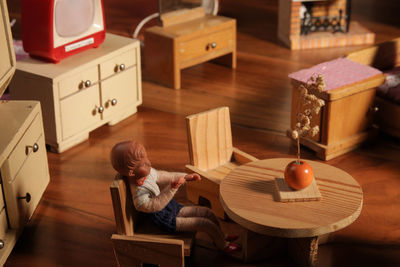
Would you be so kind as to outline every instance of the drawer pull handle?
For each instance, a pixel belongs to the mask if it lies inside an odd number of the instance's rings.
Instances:
[[[19,200],[25,199],[28,204],[31,200],[31,196],[30,193],[26,193],[26,195],[22,197],[18,197]]]
[[[99,113],[103,113],[104,109],[104,108],[105,107],[102,106],[98,107],[98,111]]]
[[[4,244],[5,246],[4,240],[0,240],[0,249],[4,248]]]
[[[125,69],[125,64],[120,64],[119,67],[120,71],[124,71]]]
[[[104,108],[108,108],[111,106],[109,105],[114,106],[117,104],[117,101],[118,103],[117,99],[113,98],[115,99],[110,100],[110,99],[106,101],[104,105],[106,107]]]
[[[39,149],[39,145],[36,143],[35,143],[31,146],[27,145],[26,148],[26,152],[27,156],[29,153],[29,149],[33,149],[32,150],[34,153],[38,151]]]
[[[91,81],[90,80],[86,80],[84,83],[84,85],[86,88],[91,86]]]
[[[208,52],[208,50],[216,48],[217,44],[214,42],[213,43],[209,43],[206,45],[206,49]]]
[[[375,113],[377,113],[379,111],[379,107],[378,106],[374,106],[369,108],[370,112]]]

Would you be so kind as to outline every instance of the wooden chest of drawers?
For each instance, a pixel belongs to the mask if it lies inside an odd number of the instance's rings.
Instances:
[[[40,103],[36,101],[4,101],[0,103],[0,122],[7,122],[7,127],[2,128],[0,132],[0,169],[1,185],[2,189],[0,193],[0,265],[4,263],[14,246],[18,236],[22,231],[24,226],[29,220],[38,204],[40,199],[50,180],[44,136]]]
[[[145,66],[146,74],[149,79],[175,89],[180,89],[181,85],[180,71],[185,68],[214,59],[218,58],[219,62],[236,69],[236,20],[229,18],[218,16],[206,15],[203,17],[166,27],[155,26],[146,30],[145,35]]]
[[[107,33],[105,42],[98,48],[89,50],[66,59],[57,64],[49,63],[30,58],[17,62],[17,70],[10,86],[11,99],[38,100],[42,103],[46,141],[53,151],[61,152],[87,139],[89,132],[106,123],[112,125],[135,113],[142,102],[140,52],[139,42],[131,39]]]

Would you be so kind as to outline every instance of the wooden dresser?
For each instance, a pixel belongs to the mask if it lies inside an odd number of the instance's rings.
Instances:
[[[5,263],[25,225],[31,217],[41,198],[49,182],[49,171],[44,136],[41,108],[38,101],[3,101],[0,104],[0,185],[0,267]],[[0,96],[2,96],[14,74],[16,64],[9,23],[6,1],[0,0]]]
[[[145,54],[144,58],[146,75],[149,79],[175,89],[180,89],[181,85],[181,78],[180,71],[185,68],[214,59],[218,58],[219,62],[232,68],[236,68],[236,20],[221,16],[205,15],[190,20],[162,27],[156,26],[147,29],[145,33]]]
[[[17,62],[17,68],[15,76],[10,85],[11,98],[21,100],[39,100],[43,108],[43,113],[46,142],[53,151],[60,153],[88,138],[89,132],[102,125],[107,124],[112,125],[135,113],[142,102],[140,48],[139,41],[124,37],[111,34],[107,34],[104,42],[99,48],[91,49],[63,60],[59,63],[55,64],[28,58]]]

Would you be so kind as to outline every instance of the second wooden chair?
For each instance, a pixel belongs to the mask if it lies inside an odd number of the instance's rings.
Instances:
[[[199,181],[194,183],[188,183],[186,186],[188,199],[196,204],[201,204],[202,199],[206,199],[209,203],[214,213],[220,218],[224,218],[224,211],[222,206],[219,201],[219,186],[221,182],[230,171],[241,165],[258,159],[232,146],[232,139],[229,107],[221,107],[185,117],[186,119],[189,151],[190,155],[190,165],[186,165],[188,171],[198,173],[203,178]]]

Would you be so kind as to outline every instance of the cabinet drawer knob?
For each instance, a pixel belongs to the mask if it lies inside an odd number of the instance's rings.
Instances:
[[[116,100],[115,98],[111,100],[111,105],[114,106],[117,104],[117,98]]]
[[[211,45],[212,48],[216,48],[217,45],[214,41]]]
[[[98,107],[98,111],[99,113],[103,113],[104,109],[104,108],[105,107],[102,106]]]
[[[0,240],[0,248],[1,250],[4,246],[5,245],[4,240]]]
[[[120,64],[119,66],[119,70],[122,71],[126,70],[125,69],[125,64]]]
[[[84,83],[84,85],[86,88],[91,86],[91,81],[90,80],[86,80]]]
[[[26,154],[29,154],[29,149],[33,149],[32,150],[34,153],[38,151],[39,149],[39,145],[36,143],[35,142],[32,146],[28,145],[26,147]]]
[[[30,193],[26,193],[26,195],[21,197],[18,197],[19,200],[25,199],[28,204],[31,200],[31,196]]]
[[[379,107],[377,106],[372,106],[374,107],[370,107],[370,112],[375,113],[377,113],[379,111]]]

